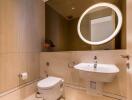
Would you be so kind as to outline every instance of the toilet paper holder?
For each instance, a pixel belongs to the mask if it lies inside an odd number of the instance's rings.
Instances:
[[[28,73],[27,72],[23,72],[19,74],[18,77],[23,80],[27,80],[28,78]]]

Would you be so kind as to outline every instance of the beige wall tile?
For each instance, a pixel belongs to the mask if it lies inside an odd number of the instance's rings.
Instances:
[[[0,100],[23,100],[32,94],[33,94],[36,89],[36,82],[34,83],[29,85],[20,89],[19,89],[16,91],[7,95],[0,97]]]
[[[130,67],[131,67],[132,63],[132,58],[131,60],[132,56],[132,22],[131,17],[132,19],[132,12],[131,14],[132,8],[132,1],[131,0],[127,0],[127,52],[130,56]],[[132,100],[132,85],[131,87],[132,81],[132,68],[131,68],[127,71],[127,95],[128,99],[126,100]]]
[[[44,2],[41,0],[0,0],[0,93],[13,88],[26,82],[28,82],[39,78],[40,76],[40,66],[39,58],[40,60],[39,54],[41,50],[41,42],[42,34],[45,34],[44,27],[45,14],[44,9]],[[28,72],[29,76],[28,80],[24,81],[20,80],[18,76],[18,75],[23,72]]]
[[[39,78],[39,53],[33,54],[35,53],[27,54],[23,53],[19,54],[14,53],[10,53],[8,54],[1,54],[0,57],[1,58],[0,61],[0,66],[1,64],[0,69],[1,69],[0,72],[1,73],[0,78],[1,78],[0,85],[0,92],[8,90],[18,86],[26,82],[35,80]],[[28,72],[28,80],[24,81],[19,78],[18,75],[23,72]]]
[[[88,51],[64,52],[59,52],[45,53],[47,52],[41,53],[40,58],[41,76],[44,76],[45,72],[44,70],[45,70],[50,73],[49,74],[49,75],[58,76],[64,78],[65,82],[67,83],[74,84],[80,86],[85,87],[85,82],[81,79],[80,78],[78,71],[72,68],[68,68],[68,64],[74,61],[81,62],[93,62],[93,59],[95,55],[98,57],[98,63],[115,64],[119,67],[120,71],[116,78],[112,83],[106,84],[105,83],[104,90],[104,91],[109,92],[116,94],[123,95],[121,96],[126,96],[126,85],[127,81],[126,79],[127,71],[125,63],[126,63],[125,60],[120,57],[120,55],[125,54],[126,54],[126,51],[124,50],[116,50],[118,51],[112,50],[114,51]],[[46,65],[47,60],[50,64],[50,65],[48,68]]]
[[[75,89],[68,87],[67,88],[66,86],[65,91],[66,100],[117,100],[113,98],[109,98],[104,96],[93,96],[86,93],[86,91]]]

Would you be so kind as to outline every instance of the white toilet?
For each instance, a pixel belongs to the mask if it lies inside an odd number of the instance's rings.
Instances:
[[[37,85],[38,91],[38,92],[43,99],[46,100],[56,100],[60,98],[62,95],[63,97],[63,93],[64,91],[63,86],[64,80],[60,78],[50,76],[44,79],[39,81]]]

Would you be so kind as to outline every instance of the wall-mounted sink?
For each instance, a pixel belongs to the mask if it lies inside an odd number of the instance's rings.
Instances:
[[[119,71],[119,69],[116,65],[112,64],[97,64],[97,68],[94,68],[94,64],[90,63],[81,63],[79,64],[74,66],[74,68],[78,70],[81,78],[82,78],[87,81],[91,81],[102,82],[112,82],[112,81],[115,77],[116,75]]]

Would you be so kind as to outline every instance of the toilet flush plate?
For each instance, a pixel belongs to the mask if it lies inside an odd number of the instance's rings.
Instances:
[[[93,95],[94,96],[98,96],[102,95],[103,89],[103,83],[102,82],[98,82],[90,81],[86,83],[86,90],[87,94]]]

